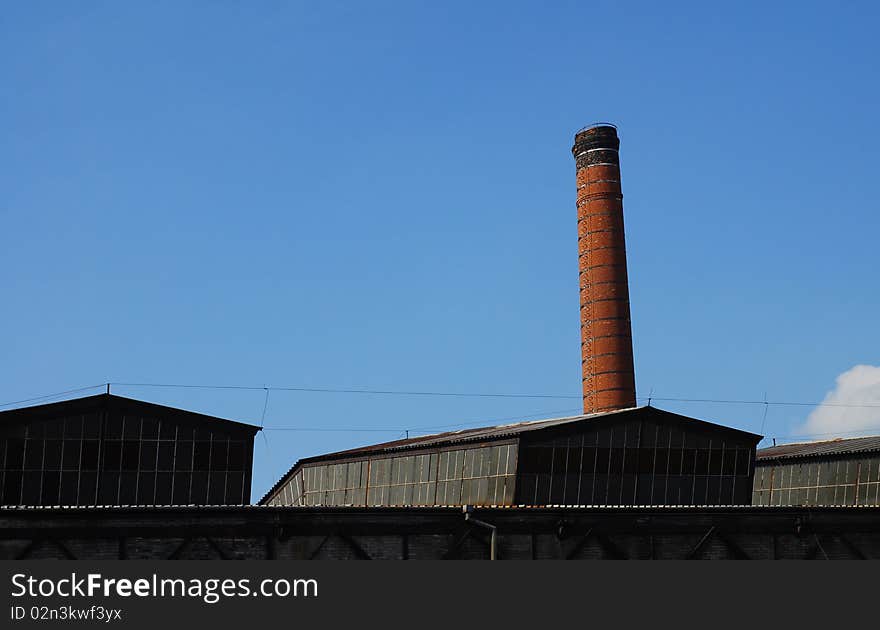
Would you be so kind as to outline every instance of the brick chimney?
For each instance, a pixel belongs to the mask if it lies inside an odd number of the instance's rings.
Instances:
[[[572,152],[576,161],[581,337],[584,413],[588,414],[632,407],[636,404],[632,342],[619,161],[619,141],[615,125],[601,123],[581,130],[575,136]]]

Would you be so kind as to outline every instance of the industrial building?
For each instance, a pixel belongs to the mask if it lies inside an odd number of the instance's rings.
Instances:
[[[250,504],[253,439],[258,427],[118,396],[108,393],[71,400],[0,412],[0,505],[95,505]]]
[[[774,506],[785,505],[805,506],[818,505],[847,505],[851,506],[880,505],[880,436],[862,437],[780,445],[757,451],[753,504]]]
[[[311,458],[298,462],[260,501],[269,505],[357,505],[366,506],[465,505],[741,505],[750,503],[755,448],[760,436],[649,407],[642,407],[573,417],[458,431],[396,441]]]
[[[296,462],[256,505],[236,505],[250,502],[253,439],[258,427],[106,394],[0,413],[0,558],[94,559],[161,558],[272,559],[664,559],[679,558],[793,559],[880,558],[880,437],[755,449],[762,436],[636,403],[617,129],[603,122],[577,132],[572,150],[576,165],[583,415],[422,436],[306,458]]]

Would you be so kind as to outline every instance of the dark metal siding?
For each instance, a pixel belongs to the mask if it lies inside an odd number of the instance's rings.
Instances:
[[[696,430],[681,425],[655,421],[645,416],[640,420],[607,423],[591,428],[582,424],[577,431],[565,431],[544,437],[525,435],[521,437],[516,503],[528,505],[746,505],[750,503],[754,462],[754,441],[727,434]]]
[[[250,502],[253,430],[237,428],[233,422],[192,421],[192,414],[151,413],[148,405],[139,410],[137,404],[120,404],[108,398],[89,409],[72,410],[62,404],[33,418],[23,418],[0,425],[0,503],[10,505],[244,504]]]
[[[875,453],[863,455],[853,454],[848,456],[799,458],[779,460],[759,460],[755,472],[754,490],[752,501],[754,505],[880,505],[880,454]]]

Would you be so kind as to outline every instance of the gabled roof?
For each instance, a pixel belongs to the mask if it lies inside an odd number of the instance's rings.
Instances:
[[[230,430],[254,434],[260,430],[258,426],[199,413],[116,395],[103,393],[96,395],[27,407],[13,409],[0,412],[0,424],[21,423],[59,418],[71,415],[104,410],[113,411],[129,411],[159,418],[163,417],[195,424],[225,425]]]
[[[650,406],[642,406],[600,413],[530,421],[485,427],[464,429],[386,442],[300,459],[264,494],[259,503],[263,503],[301,467],[312,463],[363,457],[379,454],[388,454],[424,448],[439,448],[460,443],[489,442],[513,438],[523,434],[557,429],[585,422],[593,423],[607,421],[626,421],[635,417],[674,424],[687,424],[690,429],[726,433],[757,444],[762,436],[748,432],[670,412]]]
[[[756,461],[803,457],[817,457],[859,453],[880,452],[880,436],[868,436],[845,439],[841,438],[819,441],[787,444],[761,449],[756,452]]]

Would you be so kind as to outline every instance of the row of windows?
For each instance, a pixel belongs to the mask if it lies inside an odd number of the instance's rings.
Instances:
[[[86,505],[139,504],[143,505],[162,504],[242,504],[247,496],[244,486],[246,475],[242,472],[144,472],[48,471],[5,471],[0,474],[0,503],[12,505]]]
[[[522,448],[520,470],[525,474],[581,472],[619,472],[625,474],[697,475],[749,475],[751,451],[747,449],[683,449],[564,447],[529,446]]]
[[[748,504],[751,490],[746,481],[733,476],[657,476],[649,474],[639,475],[628,474],[624,475],[591,474],[577,475],[542,475],[528,474],[521,477],[517,503],[540,505],[675,505],[708,504],[727,505]]]
[[[564,435],[551,440],[542,440],[541,445],[550,446],[593,447],[598,446],[614,448],[725,448],[746,447],[742,441],[720,439],[717,434],[686,432],[677,427],[657,424],[650,422],[633,421],[609,426],[590,432],[572,435]]]
[[[245,443],[239,440],[207,441],[182,441],[174,442],[154,440],[119,440],[23,439],[14,438],[0,441],[0,470],[131,470],[230,470],[241,471],[245,469],[247,461]]]
[[[102,437],[112,439],[150,439],[169,440],[182,439],[197,440],[226,439],[226,434],[222,433],[218,434],[204,427],[183,426],[174,421],[123,415],[103,419],[99,413],[90,414],[39,422],[31,422],[3,427],[0,436],[39,439],[97,439]]]
[[[767,490],[755,490],[752,501],[753,505],[880,505],[880,483],[876,482],[867,483],[804,487]]]

